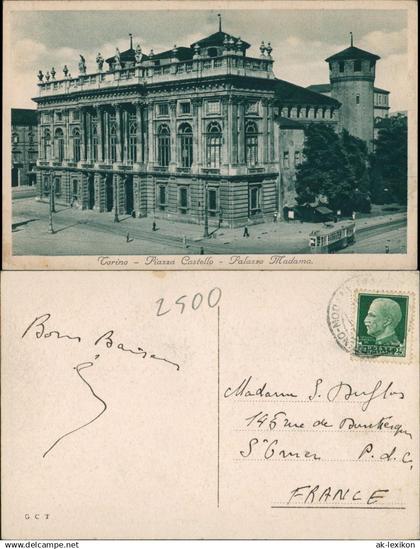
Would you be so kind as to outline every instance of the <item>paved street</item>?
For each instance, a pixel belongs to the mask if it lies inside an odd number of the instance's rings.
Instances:
[[[48,233],[48,203],[35,201],[33,197],[13,200],[13,255],[157,255],[164,254],[179,255],[199,253],[202,246],[205,254],[266,253],[272,254],[283,253],[303,254],[309,252],[308,244],[310,231],[321,228],[320,224],[294,222],[266,223],[249,227],[250,237],[245,239],[241,228],[215,230],[211,238],[203,238],[203,226],[156,219],[158,231],[152,231],[152,218],[134,219],[128,216],[120,216],[120,223],[114,223],[112,213],[98,213],[93,211],[72,209],[67,206],[57,205],[57,212],[53,216],[54,234]],[[347,253],[384,253],[387,244],[391,253],[404,253],[406,249],[406,213],[395,212],[364,217],[357,220],[357,242],[342,252]]]

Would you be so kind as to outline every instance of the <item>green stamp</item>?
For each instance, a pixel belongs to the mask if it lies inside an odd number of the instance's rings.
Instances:
[[[408,320],[408,311],[409,297],[402,295],[370,294],[359,293],[358,297],[356,327],[356,341],[355,354],[361,356],[377,356],[406,357],[406,351]]]

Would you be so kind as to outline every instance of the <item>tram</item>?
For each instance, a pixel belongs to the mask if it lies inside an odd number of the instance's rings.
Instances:
[[[311,253],[330,253],[346,247],[355,241],[355,222],[343,222],[332,225],[327,224],[321,229],[311,232],[309,236],[309,244]]]

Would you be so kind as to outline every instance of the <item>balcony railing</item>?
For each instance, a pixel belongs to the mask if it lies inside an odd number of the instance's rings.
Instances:
[[[118,70],[81,75],[75,78],[68,78],[60,80],[46,81],[38,83],[39,89],[39,96],[46,96],[68,94],[93,89],[124,86],[128,84],[145,84],[157,82],[191,78],[195,72],[201,77],[214,75],[233,74],[244,76],[253,76],[265,78],[275,78],[272,70],[273,60],[267,58],[263,59],[243,57],[231,53],[222,56],[213,58],[199,58],[188,61],[172,61],[165,65],[157,66],[146,66],[130,67]]]

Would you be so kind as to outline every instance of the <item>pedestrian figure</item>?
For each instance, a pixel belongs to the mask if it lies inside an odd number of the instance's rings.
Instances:
[[[388,254],[390,250],[389,251],[389,246],[387,245],[385,245],[385,253]]]
[[[127,243],[132,241],[134,239],[130,238],[129,231],[126,236],[126,239]]]
[[[187,239],[185,235],[183,237],[183,245],[186,249],[187,245]]]
[[[354,221],[356,218],[356,213],[354,210],[352,213],[352,220]]]
[[[204,255],[204,248],[202,247],[200,247],[200,255]]]
[[[136,213],[134,209],[131,214],[132,217],[135,218],[136,218]]]
[[[75,197],[77,196],[73,196],[71,202],[70,207],[73,208],[73,206],[77,198]]]
[[[273,215],[273,222],[276,223],[277,221],[278,216],[278,212],[276,210]]]
[[[152,228],[153,231],[156,231],[156,223],[157,222],[153,221]]]
[[[249,236],[249,231],[247,226],[245,226],[244,229],[243,237],[249,237],[250,235]]]

